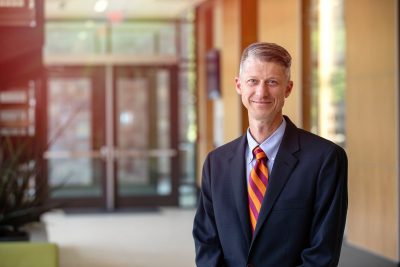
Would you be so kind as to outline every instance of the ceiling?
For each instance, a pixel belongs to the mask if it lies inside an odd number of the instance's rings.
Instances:
[[[94,18],[107,19],[113,21],[118,21],[129,18],[130,19],[174,19],[184,17],[187,12],[205,0],[45,0],[45,17],[48,19],[79,19]],[[95,9],[96,4],[103,4],[106,2],[106,9],[100,12],[96,12]]]

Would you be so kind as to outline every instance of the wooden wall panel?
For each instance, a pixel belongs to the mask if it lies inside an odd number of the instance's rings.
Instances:
[[[291,76],[294,83],[294,88],[290,96],[286,101],[284,109],[284,113],[288,115],[297,126],[302,127],[302,106],[301,101],[302,81],[301,68],[302,64],[301,57],[301,44],[302,40],[301,29],[301,16],[302,12],[301,7],[303,3],[299,0],[259,0],[258,25],[258,37],[259,41],[273,42],[281,45],[287,49],[292,56],[292,61]]]
[[[207,90],[206,64],[205,60],[207,51],[213,47],[213,19],[214,1],[208,1],[196,8],[196,36],[197,42],[196,47],[197,73],[196,71],[197,79],[197,118],[198,128],[197,151],[197,176],[198,183],[200,182],[201,176],[202,166],[207,153],[213,149],[213,105],[212,100],[208,99]]]
[[[398,212],[399,208],[398,189],[398,151],[399,145],[398,124],[398,86],[396,80],[398,75],[397,60],[397,23],[396,19],[397,1],[393,0],[378,1],[372,0],[345,1],[346,37],[346,117],[347,149],[349,160],[349,210],[346,236],[349,242],[366,249],[394,260],[399,261],[398,250],[399,225]]]
[[[224,121],[223,125],[224,137],[224,143],[234,139],[240,135],[241,131],[241,120],[242,116],[240,99],[236,93],[234,79],[237,75],[239,66],[241,42],[240,41],[240,0],[222,0],[222,33],[223,31],[222,42],[221,65],[222,69],[221,73],[222,83],[222,98],[224,109]]]
[[[236,92],[234,78],[238,76],[240,58],[242,50],[251,43],[257,41],[257,15],[256,11],[257,4],[257,0],[221,0],[222,8],[222,31],[223,35],[221,40],[222,62],[222,98],[224,109],[224,142],[230,141],[236,138],[244,132],[247,128],[247,112],[243,109],[240,98]]]

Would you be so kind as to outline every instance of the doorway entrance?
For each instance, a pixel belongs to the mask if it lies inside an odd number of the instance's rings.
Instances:
[[[48,163],[47,178],[49,184],[53,189],[51,193],[51,200],[65,207],[88,207],[113,209],[146,206],[178,205],[179,164],[178,149],[178,99],[177,84],[178,78],[176,65],[131,66],[114,65],[83,67],[66,66],[62,67],[49,67],[47,71],[47,135],[48,145],[45,157]]]

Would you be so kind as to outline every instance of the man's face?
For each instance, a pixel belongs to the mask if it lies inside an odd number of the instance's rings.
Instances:
[[[249,120],[263,121],[264,122],[271,123],[281,119],[285,98],[289,96],[291,92],[293,84],[289,79],[284,66],[273,62],[267,62],[261,61],[250,56],[245,62],[243,66],[242,72],[239,77],[235,79],[236,85],[236,90],[241,96],[242,103],[248,109]]]

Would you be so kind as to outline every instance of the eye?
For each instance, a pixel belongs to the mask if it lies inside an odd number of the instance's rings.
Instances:
[[[247,84],[251,85],[255,85],[259,82],[255,79],[248,79],[247,82]]]
[[[273,80],[271,79],[272,80],[267,80],[267,85],[270,86],[277,86],[278,85],[278,81],[277,80]]]

